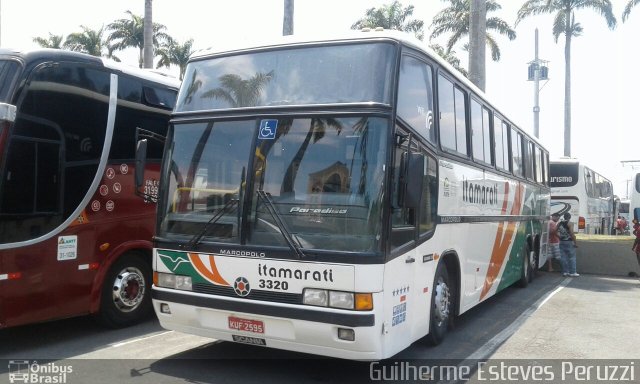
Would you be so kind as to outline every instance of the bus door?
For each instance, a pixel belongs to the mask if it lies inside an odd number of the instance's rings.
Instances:
[[[402,339],[412,338],[418,332],[409,325],[424,326],[428,324],[428,306],[432,282],[427,276],[433,276],[434,261],[427,241],[435,231],[437,199],[437,162],[424,148],[415,141],[408,142],[401,135],[397,137],[394,158],[392,192],[391,232],[390,241],[392,259],[386,264],[384,280],[385,298],[384,318],[386,331],[390,333],[388,349],[401,349]]]
[[[49,318],[52,310],[60,316],[79,313],[82,305],[86,305],[95,273],[89,267],[94,260],[93,231],[89,227],[64,229],[77,224],[85,224],[90,220],[83,208],[94,191],[90,190],[99,169],[105,141],[111,82],[109,72],[83,64],[59,62],[40,65],[34,70],[18,98],[15,123],[7,140],[7,155],[1,170],[0,199],[0,250],[2,270],[14,274],[17,278],[5,282],[3,289],[5,296],[3,312],[8,326],[16,322],[33,321]]]

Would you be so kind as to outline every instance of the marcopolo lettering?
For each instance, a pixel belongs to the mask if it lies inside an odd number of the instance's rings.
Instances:
[[[219,253],[223,255],[238,256],[248,257],[259,258],[265,258],[266,254],[263,252],[246,251],[242,250],[231,250],[221,249]]]
[[[498,183],[493,183],[490,185],[482,185],[477,182],[472,182],[463,177],[463,201],[468,203],[486,205],[498,205]]]
[[[324,269],[323,271],[315,270],[317,271],[288,268],[283,268],[269,267],[264,264],[258,264],[258,272],[259,276],[286,279],[293,279],[305,281],[328,282],[333,282],[333,269]]]

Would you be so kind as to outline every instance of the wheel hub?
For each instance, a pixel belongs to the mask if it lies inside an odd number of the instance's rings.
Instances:
[[[113,285],[113,301],[118,309],[124,312],[129,312],[135,309],[142,302],[145,292],[145,284],[142,272],[136,268],[126,268],[117,275]]]
[[[450,291],[447,285],[444,281],[439,281],[435,288],[435,297],[434,304],[435,318],[439,325],[448,320],[450,311]]]

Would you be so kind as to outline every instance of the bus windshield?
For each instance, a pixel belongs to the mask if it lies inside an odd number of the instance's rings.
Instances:
[[[319,117],[255,119],[175,124],[173,128],[172,146],[168,149],[161,193],[167,193],[161,201],[159,236],[175,240],[190,241],[193,234],[199,234],[202,242],[286,247],[290,237],[298,249],[380,253],[382,202],[389,123],[386,118],[365,116],[349,117],[323,115]],[[248,137],[257,137],[254,147]]]
[[[178,98],[177,112],[212,110],[249,107],[338,103],[372,102],[391,104],[391,90],[395,52],[395,47],[389,43],[373,43],[369,44],[347,44],[331,46],[298,48],[220,57],[190,63],[184,78],[184,84]]]

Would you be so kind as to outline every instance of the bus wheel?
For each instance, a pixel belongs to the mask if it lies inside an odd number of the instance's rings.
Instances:
[[[532,260],[531,262],[532,253],[528,244],[525,244],[522,251],[523,255],[523,262],[521,276],[518,282],[518,286],[522,288],[527,287],[529,283],[532,279]]]
[[[451,323],[454,305],[454,297],[450,283],[450,278],[445,264],[442,261],[437,268],[434,281],[431,298],[431,307],[429,333],[426,337],[427,343],[431,345],[438,345],[443,341],[448,329],[450,323]]]
[[[529,258],[531,270],[529,277],[529,281],[530,283],[536,278],[538,269],[540,267],[538,266],[539,260],[539,253],[534,250],[531,250],[528,246],[527,249],[529,257]]]
[[[105,325],[111,327],[124,327],[138,322],[151,313],[151,267],[138,253],[121,256],[109,270],[106,277],[102,289],[101,302],[98,320]]]

